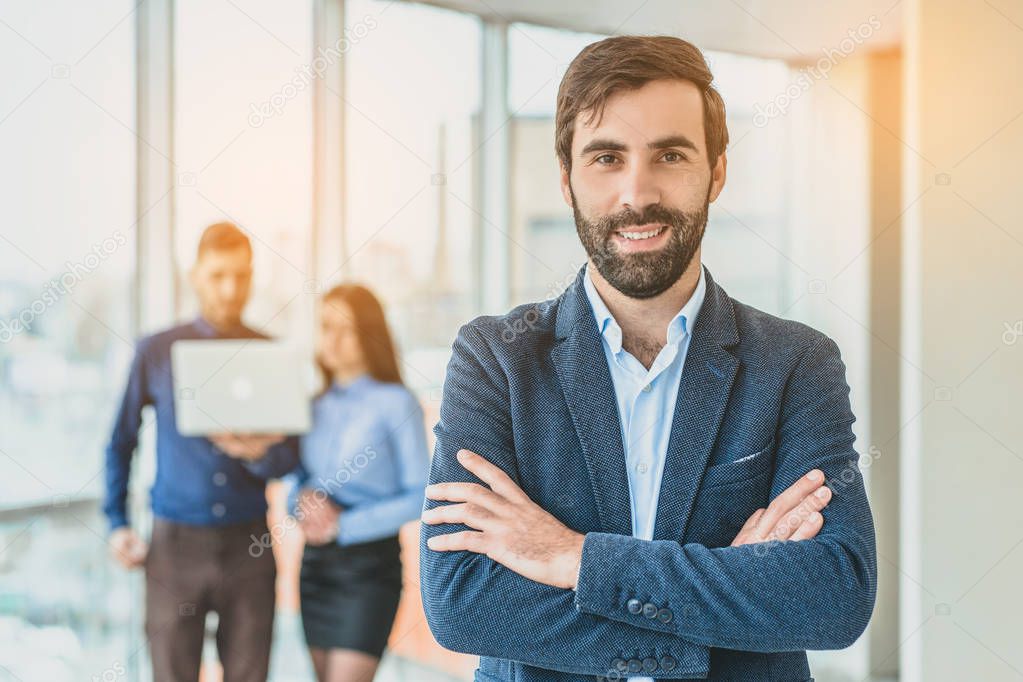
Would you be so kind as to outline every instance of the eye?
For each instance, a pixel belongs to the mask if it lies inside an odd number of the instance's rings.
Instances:
[[[667,151],[662,157],[663,160],[669,163],[676,163],[685,161],[686,157],[680,153],[676,151]]]
[[[606,153],[596,157],[595,162],[599,165],[611,165],[617,162],[617,157],[610,153]]]

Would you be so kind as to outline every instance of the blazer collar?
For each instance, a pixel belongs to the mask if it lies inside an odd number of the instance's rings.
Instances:
[[[727,349],[739,342],[733,303],[725,291],[718,285],[704,265],[706,295],[693,329],[674,410],[654,530],[654,539],[682,540],[699,483],[715,442],[739,362]],[[589,478],[596,500],[603,531],[632,535],[630,496],[621,428],[612,384],[595,319],[583,288],[584,266],[564,294],[558,307],[552,356],[587,466]]]
[[[734,309],[730,297],[715,281],[706,265],[701,264],[706,288],[704,301],[699,310],[696,326],[691,330],[695,334],[695,328],[700,326],[700,317],[714,317],[703,324],[722,346],[729,347],[738,343],[738,333],[734,315]],[[584,328],[586,317],[593,318],[593,312],[589,306],[583,278],[587,275],[585,263],[579,270],[572,284],[563,292],[555,323],[555,340],[563,340],[582,324]],[[593,329],[599,334],[594,322]]]

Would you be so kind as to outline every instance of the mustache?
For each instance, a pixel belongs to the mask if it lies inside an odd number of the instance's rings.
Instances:
[[[628,208],[613,214],[603,216],[596,222],[596,226],[603,232],[608,235],[613,232],[624,228],[653,223],[664,224],[674,229],[687,222],[687,216],[684,212],[672,209],[659,205],[649,205],[641,213]]]

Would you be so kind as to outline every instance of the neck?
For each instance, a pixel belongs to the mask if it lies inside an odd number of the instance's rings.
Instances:
[[[588,269],[595,288],[622,330],[623,346],[649,368],[660,349],[667,341],[667,326],[692,296],[698,283],[702,266],[699,249],[680,278],[666,290],[654,297],[643,299],[632,298],[615,289],[599,272],[591,261]]]
[[[237,330],[241,325],[241,320],[237,319],[227,320],[217,319],[207,314],[203,314],[203,319],[219,333],[224,334]]]
[[[337,370],[333,373],[333,380],[337,383],[343,386],[348,384],[368,372],[367,366],[363,365],[356,366]]]

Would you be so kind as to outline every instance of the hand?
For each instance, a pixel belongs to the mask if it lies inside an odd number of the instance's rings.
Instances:
[[[112,556],[126,569],[133,569],[143,565],[148,551],[147,543],[140,538],[136,532],[129,527],[125,526],[114,530],[108,538],[108,547]]]
[[[321,545],[334,541],[337,537],[339,532],[339,521],[341,509],[322,493],[318,497],[315,491],[308,489],[304,489],[300,491],[297,504],[299,512],[299,523],[308,544]]]
[[[473,483],[449,482],[430,485],[426,489],[426,496],[431,499],[452,501],[461,503],[438,506],[423,512],[422,521],[429,524],[461,523],[478,530],[461,531],[430,537],[427,544],[430,549],[440,551],[466,550],[483,554],[525,577],[540,583],[567,589],[575,587],[582,555],[584,535],[573,531],[532,501],[505,472],[478,454],[463,449],[458,452],[459,463],[490,487]]]
[[[762,508],[757,510],[752,514],[731,544],[735,546],[762,542],[790,540],[796,541],[810,539],[816,536],[823,525],[823,517],[819,512],[830,502],[832,491],[824,484],[824,475],[820,470],[814,469],[793,484],[772,501],[766,509]]]
[[[209,439],[222,451],[231,457],[248,461],[254,461],[263,457],[269,448],[283,441],[284,435],[270,434],[262,435],[246,434],[220,433],[211,435]]]

